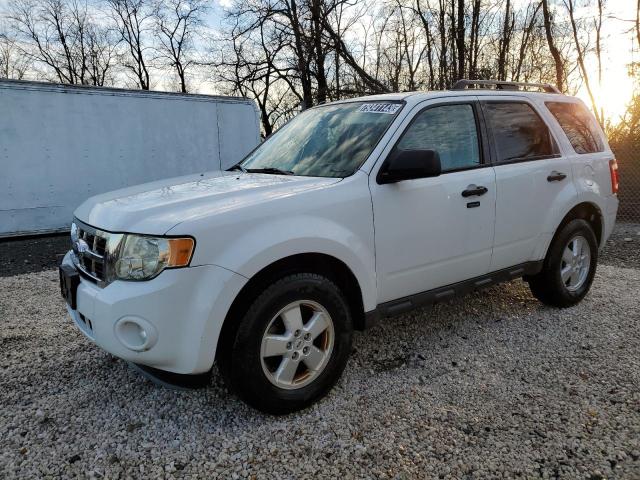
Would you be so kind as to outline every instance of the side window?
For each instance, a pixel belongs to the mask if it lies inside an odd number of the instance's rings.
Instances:
[[[567,136],[576,153],[581,154],[600,152],[604,151],[604,143],[599,132],[594,118],[583,105],[575,103],[557,102],[548,102],[544,103],[554,116]]]
[[[487,102],[484,106],[487,120],[493,135],[496,149],[497,161],[502,162],[531,159],[553,155],[556,151],[555,146],[547,126],[530,105],[520,102]]]
[[[434,150],[438,152],[441,160],[443,172],[476,166],[480,164],[479,144],[475,114],[471,104],[456,104],[432,107],[418,114],[406,131],[396,146],[396,149],[405,150]]]

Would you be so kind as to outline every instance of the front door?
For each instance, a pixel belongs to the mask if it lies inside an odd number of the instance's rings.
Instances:
[[[376,180],[376,173],[382,165],[377,165],[370,178],[375,227],[376,265],[380,303],[397,299],[485,274],[489,272],[494,229],[496,192],[494,169],[484,162],[485,147],[479,127],[479,105],[469,96],[469,101],[452,103],[432,102],[416,109],[416,113],[393,148],[405,150],[422,149],[438,151],[442,165],[442,174],[438,177],[404,181],[379,185]]]

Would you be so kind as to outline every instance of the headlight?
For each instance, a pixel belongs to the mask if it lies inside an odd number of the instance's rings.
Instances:
[[[194,240],[190,238],[174,238],[152,237],[126,234],[122,240],[115,262],[113,272],[118,280],[147,280],[156,276],[166,268],[183,267],[189,265],[194,249]]]

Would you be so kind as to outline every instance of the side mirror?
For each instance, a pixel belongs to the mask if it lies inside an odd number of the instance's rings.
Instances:
[[[398,150],[389,158],[378,175],[377,179],[379,184],[385,184],[394,183],[405,180],[433,177],[438,177],[441,173],[441,164],[438,152],[433,150]]]

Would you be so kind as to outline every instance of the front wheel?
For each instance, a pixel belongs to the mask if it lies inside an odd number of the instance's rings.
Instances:
[[[597,240],[590,224],[583,219],[575,219],[564,225],[554,238],[550,247],[541,272],[526,279],[534,296],[545,304],[562,308],[569,307],[581,301],[588,292],[595,276],[598,253]]]
[[[224,352],[219,361],[224,380],[244,401],[261,411],[274,414],[284,414],[304,408],[326,394],[339,378],[346,364],[351,347],[352,323],[347,301],[342,293],[332,281],[320,275],[309,273],[302,273],[287,276],[274,283],[254,299],[246,313],[241,319],[233,339],[224,339],[233,342]]]

